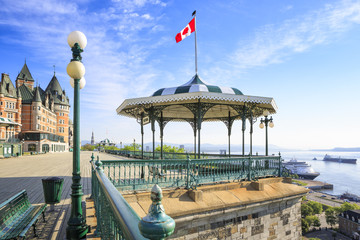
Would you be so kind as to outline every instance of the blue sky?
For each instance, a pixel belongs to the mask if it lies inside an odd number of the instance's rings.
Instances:
[[[269,130],[269,142],[280,147],[300,149],[342,147],[360,147],[358,136],[360,132],[359,90],[360,64],[360,1],[313,1],[309,0],[275,1],[203,1],[117,0],[111,1],[89,0],[71,1],[45,0],[0,0],[0,72],[10,73],[10,78],[14,81],[26,58],[29,69],[41,87],[45,88],[53,75],[53,65],[56,65],[56,75],[72,101],[73,94],[66,71],[66,66],[72,55],[67,43],[67,36],[71,31],[80,30],[87,36],[88,44],[83,54],[87,84],[81,91],[81,139],[89,140],[93,129],[97,141],[107,138],[117,142],[132,142],[133,138],[140,141],[140,129],[135,120],[116,115],[116,108],[127,98],[149,96],[159,88],[178,86],[188,81],[194,74],[194,34],[177,44],[174,36],[190,22],[193,10],[197,10],[198,63],[199,75],[208,83],[239,88],[245,95],[273,97],[278,105],[278,113],[273,116],[275,127]],[[166,126],[164,141],[176,144],[193,143],[191,126],[184,123],[170,123]],[[218,144],[227,143],[227,132],[224,123],[204,123],[202,133],[202,142]],[[255,145],[264,145],[265,131],[260,129],[257,121],[253,139]],[[232,144],[241,144],[241,125],[239,121],[233,125]],[[151,132],[148,125],[145,129],[145,142],[151,142]]]

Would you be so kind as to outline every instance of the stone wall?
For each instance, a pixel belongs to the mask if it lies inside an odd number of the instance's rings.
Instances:
[[[225,209],[221,209],[195,214],[174,218],[176,222],[176,228],[174,234],[169,238],[174,239],[252,239],[256,240],[263,239],[301,239],[301,196],[294,196],[277,200],[265,201],[260,203],[243,205]]]

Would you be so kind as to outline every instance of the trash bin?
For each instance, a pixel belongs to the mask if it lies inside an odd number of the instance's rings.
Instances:
[[[55,177],[48,177],[50,178],[42,179],[43,189],[44,193],[45,203],[50,204],[52,204],[59,203],[61,198],[63,183],[64,179],[63,178]]]

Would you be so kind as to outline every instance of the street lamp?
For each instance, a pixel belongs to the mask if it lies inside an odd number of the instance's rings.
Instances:
[[[261,118],[259,127],[262,129],[264,128],[264,124],[265,122],[266,136],[266,151],[265,155],[268,156],[268,124],[270,128],[273,128],[274,126],[273,119],[272,117],[268,118],[269,114],[270,114],[268,110],[264,110],[263,114],[265,118],[266,119],[262,119]]]
[[[134,158],[135,156],[135,139],[133,139],[133,143],[134,153]]]
[[[85,237],[88,231],[88,226],[83,216],[81,203],[83,194],[82,190],[80,170],[80,95],[80,89],[85,86],[85,80],[83,77],[85,73],[85,68],[81,61],[82,60],[81,53],[86,46],[87,40],[84,34],[78,31],[73,31],[68,36],[68,43],[71,48],[73,57],[67,67],[67,73],[73,79],[69,81],[74,90],[74,111],[73,115],[74,119],[73,127],[74,131],[73,140],[73,173],[71,189],[72,189],[71,198],[71,213],[66,231],[66,239],[80,239]]]

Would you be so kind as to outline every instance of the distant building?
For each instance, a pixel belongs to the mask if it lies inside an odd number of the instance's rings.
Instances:
[[[72,133],[73,135],[72,125],[69,121],[69,116],[70,108],[69,99],[64,91],[61,87],[55,73],[44,91],[40,86],[34,86],[34,79],[26,63],[25,62],[15,81],[15,86],[11,81],[9,75],[4,73],[1,74],[0,91],[0,157],[7,157],[19,155],[23,152],[50,152],[67,151],[72,144]]]
[[[73,124],[70,118],[69,119],[69,135],[68,139],[70,140],[68,140],[69,148],[71,148],[72,150],[73,146]]]
[[[339,215],[339,231],[354,239],[360,239],[360,210],[349,210],[344,212]]]
[[[22,148],[18,137],[21,131],[21,113],[22,115],[21,102],[22,102],[21,93],[14,86],[10,79],[9,74],[2,73],[1,77],[0,88],[0,157],[8,157],[12,156],[21,155],[22,151]]]
[[[185,148],[184,145],[180,145],[180,149],[184,149]]]
[[[146,150],[144,151],[149,152],[150,152],[150,147],[148,146],[146,146]]]
[[[25,62],[24,66],[18,75],[16,81],[17,92],[21,94],[21,113],[21,121],[22,125],[20,139],[24,140],[24,151],[29,152],[51,152],[68,151],[69,145],[69,116],[70,108],[69,99],[66,95],[65,91],[61,87],[55,73],[45,90],[38,86],[34,88],[34,80]]]
[[[91,145],[95,145],[94,132],[92,131],[91,141]]]
[[[110,140],[106,138],[107,139],[105,139],[101,141],[100,142],[99,144],[104,147],[107,146],[116,146],[115,142],[111,141]]]

